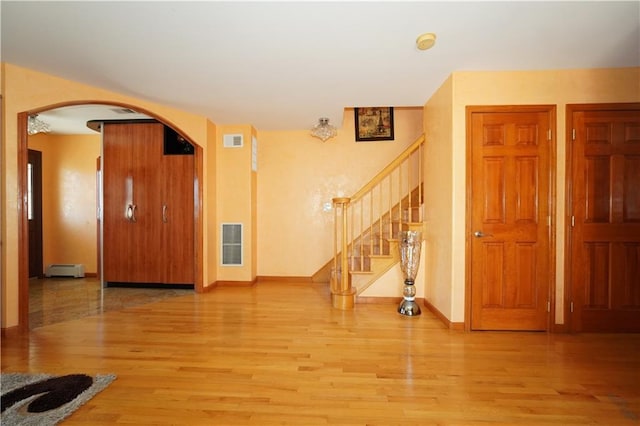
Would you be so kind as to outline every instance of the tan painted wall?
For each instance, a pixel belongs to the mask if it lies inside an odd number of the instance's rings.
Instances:
[[[203,213],[209,226],[205,226],[204,237],[204,246],[208,248],[206,255],[203,259],[205,269],[204,274],[204,287],[211,285],[217,278],[217,270],[219,250],[218,249],[218,227],[217,212],[215,207],[217,204],[217,181],[215,171],[217,159],[217,150],[210,148],[217,145],[217,126],[208,120],[207,127],[208,142],[206,146],[210,147],[206,151],[203,160],[203,167],[209,177],[208,184],[205,189],[206,192],[203,197]]]
[[[449,77],[430,99],[424,108],[425,150],[425,169],[424,173],[425,191],[425,222],[424,226],[425,250],[425,268],[422,272],[425,276],[425,298],[443,314],[450,319],[453,307],[453,294],[451,290],[453,257],[452,252],[453,218],[451,214],[453,207],[453,183],[459,177],[454,174],[452,165],[453,157],[452,133],[453,123],[453,78]]]
[[[453,72],[451,79],[452,128],[450,138],[441,126],[433,121],[432,111],[439,110],[446,115],[450,107],[441,100],[442,92],[438,92],[425,105],[425,131],[427,135],[434,132],[441,132],[442,141],[436,141],[428,137],[430,144],[451,144],[450,160],[445,159],[446,152],[442,151],[443,157],[428,161],[451,161],[451,170],[442,170],[436,177],[440,185],[451,185],[452,202],[438,207],[447,210],[438,214],[440,224],[447,226],[443,214],[451,215],[452,235],[431,235],[436,240],[428,242],[435,246],[447,247],[446,238],[451,238],[450,250],[440,255],[445,266],[437,268],[450,269],[451,276],[450,281],[442,283],[431,296],[440,310],[453,322],[464,322],[465,284],[465,249],[466,123],[465,107],[470,105],[552,104],[557,106],[557,126],[554,130],[557,144],[556,231],[556,324],[564,323],[563,301],[564,297],[564,240],[566,143],[565,132],[565,109],[567,104],[580,103],[640,102],[640,68],[620,69],[564,70],[505,72]],[[427,285],[432,277],[446,275],[446,271],[434,273],[428,266]],[[447,303],[448,298],[452,299],[450,310]],[[445,194],[432,196],[445,199]],[[435,189],[427,186],[427,192]],[[436,190],[443,193],[449,189]]]
[[[250,156],[250,167],[249,165],[250,175],[251,196],[250,203],[251,229],[252,233],[250,242],[251,246],[251,274],[252,280],[256,278],[258,269],[257,268],[259,255],[257,242],[258,236],[258,214],[259,214],[257,202],[258,181],[257,160],[258,138],[257,132],[252,126],[251,131],[251,140],[249,144],[252,152]],[[256,168],[254,168],[254,159],[255,163]]]
[[[337,136],[324,142],[311,136],[308,130],[259,132],[257,201],[258,259],[258,276],[294,276],[309,277],[330,260],[333,254],[333,211],[323,211],[323,205],[335,197],[352,195],[422,134],[422,108],[394,108],[395,141],[355,142],[354,109],[346,109]]]
[[[42,152],[43,184],[43,246],[44,266],[55,263],[78,263],[83,264],[87,273],[97,273],[97,231],[96,208],[96,158],[100,156],[101,142],[100,135],[48,135],[39,134],[29,137],[28,147]]]
[[[255,203],[251,200],[255,199],[255,174],[251,170],[251,142],[254,131],[250,125],[239,125],[235,126],[218,126],[219,134],[216,149],[217,153],[216,164],[216,203],[218,236],[217,241],[218,252],[217,267],[217,278],[221,281],[233,281],[250,282],[256,277],[254,244],[255,236],[254,216],[255,212]],[[223,266],[221,256],[221,223],[241,223],[243,227],[243,266]],[[224,148],[223,143],[224,134],[241,134],[243,138],[243,147]]]
[[[185,112],[154,103],[130,97],[30,70],[3,62],[4,68],[2,74],[3,109],[4,116],[2,134],[2,212],[2,240],[3,244],[2,261],[2,327],[12,327],[18,324],[18,218],[19,206],[18,202],[17,159],[18,140],[17,115],[21,112],[36,112],[65,102],[115,103],[154,114],[168,124],[177,129],[205,149],[208,139],[208,120],[204,117]],[[203,270],[205,283],[216,279],[207,269],[208,265],[206,261]],[[209,177],[205,168],[204,173],[204,193],[207,194],[207,182]],[[208,259],[207,244],[200,248],[203,253],[203,259]],[[203,228],[207,230],[208,222],[205,214]]]

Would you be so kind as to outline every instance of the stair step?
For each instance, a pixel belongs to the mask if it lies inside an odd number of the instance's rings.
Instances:
[[[366,260],[367,268],[364,270],[349,270],[353,286],[357,294],[362,293],[370,285],[382,274],[398,262],[399,258],[398,245],[398,239],[388,239],[387,241],[390,248],[388,254],[367,256]]]
[[[350,274],[355,275],[364,276],[368,275],[372,275],[375,273],[372,271],[350,271]]]
[[[380,255],[372,255],[366,256],[364,260],[365,268],[363,271],[358,268],[361,266],[359,262],[356,263],[357,268],[350,268],[349,271],[351,273],[372,273],[371,268],[372,263],[379,262],[382,260],[391,260],[395,257],[391,254],[384,254]]]

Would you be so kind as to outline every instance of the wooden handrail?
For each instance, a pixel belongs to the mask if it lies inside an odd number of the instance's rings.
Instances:
[[[333,199],[334,215],[334,256],[332,262],[331,285],[332,303],[334,307],[342,309],[354,308],[356,290],[352,286],[350,268],[360,271],[369,270],[371,261],[370,254],[382,254],[385,239],[393,238],[392,234],[413,220],[413,208],[412,193],[418,193],[417,208],[422,205],[422,147],[426,138],[423,134],[352,197],[339,197]],[[410,161],[417,161],[417,176],[412,170]],[[397,187],[392,184],[394,173],[397,177]],[[421,222],[422,214],[419,210],[417,220]],[[407,210],[407,217],[403,219],[403,209]],[[385,187],[381,186],[385,179],[389,180]],[[405,174],[401,172],[406,161]],[[376,194],[378,198],[374,204]]]
[[[416,151],[425,140],[424,134],[422,135],[413,143],[408,147],[395,159],[390,163],[370,181],[366,184],[355,194],[350,199],[351,202],[357,201],[370,191],[395,169],[415,151]]]

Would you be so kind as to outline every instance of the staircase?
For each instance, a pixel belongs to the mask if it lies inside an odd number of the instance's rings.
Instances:
[[[351,285],[355,290],[356,297],[363,292],[392,267],[399,262],[398,240],[397,236],[399,231],[422,230],[422,184],[411,191],[411,201],[406,196],[401,206],[400,202],[394,207],[391,215],[385,215],[380,223],[375,223],[373,227],[383,230],[375,233],[366,232],[355,241],[351,250],[348,264],[351,281]]]
[[[342,309],[352,309],[358,296],[399,261],[397,233],[401,230],[421,230],[423,217],[423,172],[424,136],[421,136],[359,191],[351,197],[333,198],[334,216],[334,257],[323,269],[328,269],[333,306]]]

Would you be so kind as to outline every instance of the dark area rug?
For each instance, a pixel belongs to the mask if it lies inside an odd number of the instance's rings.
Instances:
[[[115,379],[115,375],[101,375],[91,376],[83,374],[74,374],[57,376],[45,374],[2,373],[0,377],[1,402],[2,410],[0,417],[0,422],[3,426],[24,425],[44,426],[56,424],[68,416],[98,393],[104,389]]]

